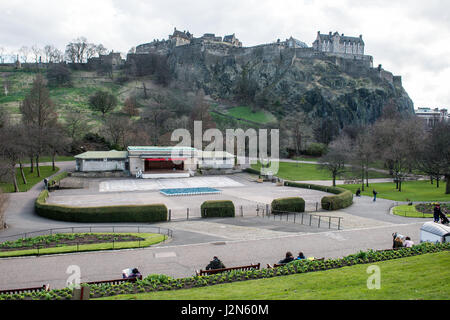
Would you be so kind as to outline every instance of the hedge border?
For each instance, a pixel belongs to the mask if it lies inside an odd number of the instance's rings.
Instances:
[[[353,193],[350,191],[342,188],[325,186],[312,184],[300,183],[290,181],[286,181],[285,186],[309,189],[336,194],[333,196],[326,196],[321,199],[321,205],[323,210],[332,211],[347,208],[353,204]]]
[[[275,199],[273,200],[271,205],[272,213],[275,214],[278,212],[294,212],[301,213],[305,212],[305,206],[306,204],[304,199],[300,197],[290,197],[288,198],[283,198]]]
[[[237,270],[220,274],[204,276],[196,276],[178,279],[174,279],[166,275],[151,275],[134,283],[124,283],[117,285],[106,284],[102,285],[85,285],[91,288],[90,294],[91,298],[99,298],[107,296],[115,296],[125,294],[135,294],[162,291],[174,290],[210,286],[219,284],[275,277],[288,275],[330,270],[356,265],[367,264],[432,253],[441,252],[450,250],[450,243],[422,243],[409,248],[401,248],[397,250],[381,251],[370,250],[364,251],[341,258],[332,259],[328,259],[324,261],[309,261],[307,260],[295,261],[277,268],[245,271]],[[73,291],[69,288],[53,290],[49,292],[38,292],[22,294],[4,295],[0,295],[0,300],[71,300]]]
[[[47,204],[46,201],[49,195],[48,191],[44,189],[35,201],[35,210],[38,215],[42,217],[54,220],[72,222],[80,222],[101,223],[105,222],[116,223],[126,222],[130,223],[137,222],[142,223],[163,222],[168,220],[168,210],[165,204],[158,204],[138,206],[117,206],[95,207],[75,207],[51,204]]]
[[[229,200],[213,200],[204,202],[201,206],[201,214],[202,218],[216,218],[231,217],[235,217],[235,206],[233,202]]]

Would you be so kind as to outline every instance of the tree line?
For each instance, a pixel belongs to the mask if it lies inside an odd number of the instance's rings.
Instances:
[[[96,44],[88,41],[86,37],[81,36],[71,41],[66,45],[65,50],[61,50],[50,44],[41,47],[37,45],[28,46],[24,45],[17,50],[8,52],[5,48],[0,47],[0,63],[14,62],[18,59],[22,63],[60,63],[64,62],[73,63],[86,63],[91,58],[108,53],[108,49],[103,46],[103,44]]]
[[[321,167],[332,173],[334,185],[336,185],[336,178],[343,174],[349,165],[362,182],[361,187],[363,192],[365,187],[369,187],[369,170],[371,165],[376,162],[382,163],[392,176],[397,190],[402,192],[402,183],[413,173],[430,176],[430,183],[436,183],[438,189],[443,178],[446,183],[445,193],[450,195],[450,123],[446,121],[439,122],[430,130],[426,130],[423,121],[414,116],[405,116],[399,113],[391,114],[387,113],[371,126],[360,127],[355,130],[345,130],[328,145],[328,152],[320,159]]]

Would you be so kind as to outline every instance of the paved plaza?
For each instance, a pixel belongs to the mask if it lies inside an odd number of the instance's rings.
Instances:
[[[48,203],[72,206],[96,207],[101,206],[124,205],[164,204],[171,210],[173,219],[181,219],[186,218],[188,208],[190,217],[201,217],[200,208],[203,202],[210,200],[232,200],[239,215],[242,209],[244,216],[258,215],[257,208],[264,208],[277,198],[294,197],[301,197],[305,199],[307,211],[314,211],[319,208],[321,199],[326,193],[313,190],[279,186],[274,183],[267,182],[262,184],[256,182],[247,175],[237,174],[238,175],[222,176],[199,177],[176,179],[163,179],[147,180],[129,179],[101,180],[85,184],[87,188],[75,190],[58,190],[51,193]],[[160,193],[160,189],[177,188],[198,188],[205,187],[216,188],[220,190],[219,194],[167,197]]]
[[[312,190],[277,186],[272,183],[259,184],[254,181],[254,177],[243,173],[229,176],[198,177],[189,179],[146,181],[131,179],[86,179],[78,183],[81,189],[61,190],[50,193],[49,202],[76,206],[101,206],[108,205],[164,203],[172,210],[174,221],[154,225],[173,230],[173,238],[152,248],[106,252],[80,253],[52,256],[1,259],[2,270],[9,270],[0,275],[0,288],[5,289],[39,286],[47,282],[54,288],[63,288],[68,277],[66,270],[71,265],[81,266],[82,281],[98,281],[120,277],[120,270],[133,266],[138,267],[144,275],[161,273],[176,277],[192,276],[196,269],[203,268],[215,254],[220,256],[228,267],[251,263],[273,263],[281,259],[286,251],[303,251],[306,255],[326,258],[337,257],[369,249],[386,249],[392,246],[392,232],[398,232],[410,236],[417,244],[420,240],[420,227],[427,220],[395,216],[389,213],[394,201],[379,199],[375,204],[370,197],[355,198],[352,207],[332,212],[319,210],[315,213],[316,205],[326,193]],[[43,186],[39,184],[26,193],[11,194],[5,220],[10,228],[0,232],[0,237],[39,230],[54,228],[89,226],[89,224],[61,222],[42,218],[34,214],[34,203]],[[322,217],[343,217],[341,231],[333,224],[329,230],[327,222],[321,225],[296,222],[263,217],[255,209],[256,205],[270,204],[274,198],[300,196],[306,200],[307,210]],[[197,209],[205,200],[232,200],[238,208],[237,218],[202,220]],[[214,187],[221,190],[221,194],[215,195],[176,197],[167,197],[159,193],[159,188]],[[73,163],[60,163],[59,167],[69,171]],[[239,206],[247,208],[243,217],[239,215]],[[95,226],[122,226],[125,224],[95,224]],[[186,216],[186,208],[190,208],[190,220]]]

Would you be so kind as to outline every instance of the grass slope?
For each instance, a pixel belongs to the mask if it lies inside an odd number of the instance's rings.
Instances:
[[[297,163],[285,162],[279,162],[279,171],[277,176],[282,179],[294,181],[324,180],[332,180],[332,177],[329,171],[324,170],[320,170],[318,165],[314,164]],[[369,171],[369,178],[373,179],[376,178],[388,178],[389,176],[385,174],[373,171]],[[253,169],[260,170],[261,166],[259,162],[258,164],[251,165]],[[351,171],[347,174],[351,175]]]
[[[359,265],[332,270],[249,281],[176,291],[157,292],[142,294],[115,296],[102,300],[407,300],[411,299],[430,300],[450,300],[450,282],[450,252],[444,252],[436,253],[381,262],[373,264],[380,267],[381,277],[381,290],[369,290],[366,285],[370,274],[367,273],[367,268],[372,265]]]
[[[381,183],[371,184],[369,188],[366,188],[362,195],[373,196],[372,192],[374,188],[378,193],[377,197],[380,198],[397,201],[408,201],[407,198],[411,201],[450,201],[450,195],[445,195],[445,184],[438,188],[434,185],[431,185],[429,181],[409,181],[402,183],[402,190],[400,193],[396,188],[395,183]],[[338,186],[347,189],[355,193],[357,189],[361,187],[361,185],[340,185]]]
[[[263,124],[271,122],[271,121],[275,121],[276,119],[273,115],[265,111],[260,111],[254,112],[253,113],[251,108],[247,106],[239,106],[241,107],[236,107],[229,110],[228,109],[228,114],[233,117],[247,120]]]
[[[55,174],[60,170],[57,166],[54,172],[52,166],[40,166],[41,177],[37,177],[37,172],[35,167],[34,173],[30,173],[30,168],[24,167],[24,171],[27,182],[27,185],[23,184],[23,183],[19,167],[16,170],[16,176],[20,192],[25,192],[29,191],[32,187],[41,182],[45,179]],[[0,188],[6,193],[10,193],[14,192],[14,187],[12,183],[0,183]]]

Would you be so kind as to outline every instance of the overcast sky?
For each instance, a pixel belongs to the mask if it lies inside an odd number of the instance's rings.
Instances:
[[[191,1],[171,0],[22,0],[0,0],[0,47],[13,54],[22,46],[43,45],[51,44],[64,51],[66,43],[82,35],[90,42],[103,44],[108,49],[125,53],[132,47],[157,39],[167,39],[174,29],[188,30],[197,37],[207,33],[214,33],[221,36],[234,33],[247,47],[293,36],[311,46],[319,30],[324,33],[337,31],[349,36],[362,36],[366,44],[366,54],[374,56],[374,65],[382,64],[384,69],[403,77],[403,85],[413,100],[416,108],[425,106],[450,108],[450,1],[446,0],[251,0],[195,0]]]

